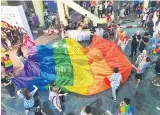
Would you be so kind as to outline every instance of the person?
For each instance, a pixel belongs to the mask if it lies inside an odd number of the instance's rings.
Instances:
[[[120,41],[120,47],[122,50],[123,52],[125,50],[126,46],[128,43],[128,38],[127,33],[128,32],[124,31],[124,35]]]
[[[68,30],[68,18],[66,16],[65,19],[63,23],[64,24],[64,28],[67,28]]]
[[[9,54],[5,54],[5,55],[6,56],[1,58],[1,64],[3,68],[4,66],[5,72],[6,72],[8,76],[13,77],[14,77],[13,68],[14,70],[12,62],[10,59],[10,58]]]
[[[120,12],[120,5],[118,5],[115,9],[115,11],[116,19],[119,20]]]
[[[136,9],[137,15],[137,20],[141,19],[140,18],[141,13],[142,15],[142,9],[140,4],[139,4]]]
[[[140,83],[141,79],[142,81],[142,76],[145,70],[149,65],[150,59],[150,57],[145,57],[147,58],[144,58],[142,62],[138,65],[138,68],[133,65],[132,66],[136,71],[135,79],[136,81],[136,86],[135,84],[134,88],[137,88]]]
[[[19,47],[18,45],[17,53],[16,51],[17,55],[17,56],[19,60],[22,64],[23,66],[25,64],[26,58],[25,58],[20,45]]]
[[[40,24],[38,15],[35,13],[34,12],[32,16],[35,27],[39,27]]]
[[[53,14],[51,18],[52,22],[53,27],[54,26],[56,22],[57,17]]]
[[[145,48],[147,43],[149,42],[148,34],[149,33],[145,32],[143,38],[142,36],[141,42],[139,48],[139,50],[142,54],[142,52]]]
[[[63,94],[59,94],[60,91],[58,87],[57,87],[53,84],[54,85],[50,85],[49,88],[49,99],[54,107],[61,113],[63,108],[62,100],[60,100],[60,96],[66,96],[67,94],[68,93]]]
[[[146,27],[146,21],[148,16],[148,12],[146,7],[145,10],[143,13],[143,14],[142,27],[146,28],[144,27]]]
[[[23,43],[27,50],[28,49],[29,49],[33,47],[34,45],[35,47],[35,44],[25,32],[23,35],[24,41],[23,42],[25,43]]]
[[[15,87],[12,82],[11,78],[7,76],[3,77],[5,78],[1,78],[1,82],[2,84],[9,93],[12,98],[16,98]]]
[[[90,0],[90,3],[91,13],[94,14],[95,8],[95,4],[96,4],[95,0]]]
[[[47,115],[41,110],[42,109],[38,106],[35,111],[34,114],[37,115]]]
[[[87,18],[87,14],[85,14],[84,22],[87,27],[90,21],[88,17]]]
[[[103,12],[103,5],[101,0],[98,6],[98,17],[101,18],[102,18]]]
[[[80,115],[93,115],[91,113],[92,109],[90,105],[86,105],[88,106],[83,107],[81,111]]]
[[[124,32],[122,28],[120,28],[119,32],[118,30],[116,37],[117,35],[116,41],[119,43],[117,43],[119,47],[120,42],[122,39],[124,35]]]
[[[142,53],[139,54],[135,63],[136,67],[137,66],[143,61],[143,59],[147,57],[147,51],[145,50],[143,50]]]
[[[76,21],[73,26],[73,28],[75,31],[78,27],[78,25]]]
[[[120,104],[118,110],[118,115],[133,115],[134,114],[134,110],[133,106],[130,105],[130,99],[128,98],[124,98],[122,102]],[[104,113],[107,113],[109,115],[114,115],[108,110]]]
[[[22,99],[23,99],[24,103],[24,106],[26,110],[25,111],[25,115],[29,115],[29,113],[30,109],[34,107],[35,101],[34,102],[34,97],[33,97],[36,92],[37,92],[38,88],[34,85],[33,84],[34,90],[32,92],[28,92],[30,91],[26,88],[21,89],[17,91],[17,95]]]
[[[136,32],[137,33],[132,36],[131,47],[131,53],[130,57],[132,57],[134,53],[135,56],[137,52],[137,49],[139,42],[141,38],[140,31],[139,30]]]
[[[107,23],[110,23],[111,22],[111,18],[110,13],[107,13],[106,15],[106,19]]]
[[[120,85],[120,84],[122,80],[122,76],[119,72],[119,69],[118,68],[114,68],[114,72],[110,78],[109,77],[110,84],[112,88],[112,93],[113,97],[112,98],[115,103],[116,101],[116,91]]]
[[[156,62],[155,70],[156,74],[156,76],[152,82],[154,85],[158,80],[159,82],[160,76],[160,56]]]

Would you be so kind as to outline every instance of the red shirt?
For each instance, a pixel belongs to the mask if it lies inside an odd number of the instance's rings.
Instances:
[[[107,14],[106,17],[107,22],[111,21],[111,18],[109,14]]]
[[[122,42],[125,42],[125,45],[128,40],[128,36],[124,36],[122,39]]]

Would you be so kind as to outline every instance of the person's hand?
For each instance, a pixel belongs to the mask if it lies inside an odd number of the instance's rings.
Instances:
[[[64,96],[67,96],[68,94],[69,93],[65,93]]]
[[[34,85],[33,86],[34,88],[38,88]]]
[[[58,108],[59,112],[63,112],[61,111],[63,110],[59,109]]]

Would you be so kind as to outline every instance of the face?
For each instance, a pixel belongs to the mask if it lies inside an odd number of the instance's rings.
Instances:
[[[5,56],[5,59],[9,59],[9,57]]]
[[[138,35],[141,33],[138,31],[135,33]]]

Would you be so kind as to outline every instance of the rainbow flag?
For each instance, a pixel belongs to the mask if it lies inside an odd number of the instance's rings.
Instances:
[[[153,50],[153,54],[156,55],[160,55],[160,46],[159,46]]]
[[[20,74],[19,76],[13,79],[14,83],[20,88],[25,87],[31,88],[33,84],[34,85],[38,86],[40,90],[45,89],[51,81],[55,81],[56,86],[63,86],[64,89],[78,94],[85,95],[91,95],[99,93],[109,88],[110,88],[110,84],[105,82],[105,78],[109,78],[112,75],[113,71],[112,71],[114,67],[118,67],[123,77],[122,83],[124,83],[128,77],[130,73],[132,68],[131,64],[122,51],[118,48],[116,44],[108,40],[103,39],[95,35],[89,48],[84,48],[77,42],[69,38],[61,40],[53,44],[43,45],[38,46],[34,47],[28,51],[28,59],[25,64],[24,70]]]

